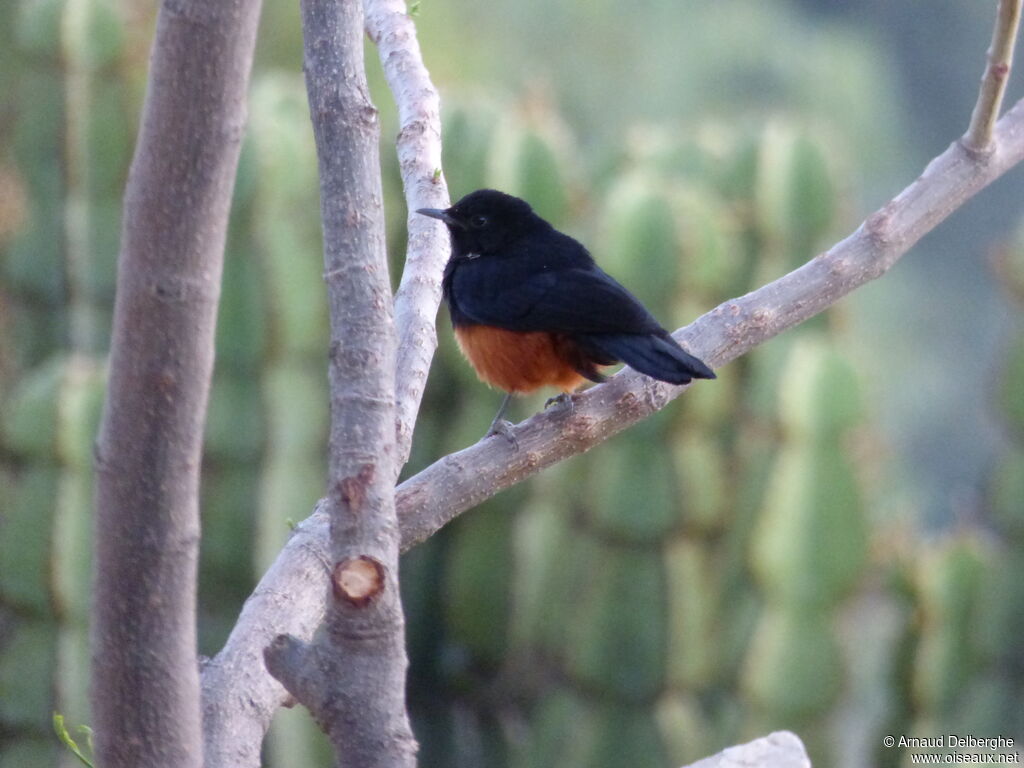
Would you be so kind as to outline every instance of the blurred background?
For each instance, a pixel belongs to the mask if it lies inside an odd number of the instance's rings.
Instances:
[[[813,320],[754,351],[637,427],[466,514],[403,560],[412,712],[423,766],[669,768],[781,727],[799,732],[818,767],[903,766],[908,755],[881,745],[886,734],[1024,737],[1024,176],[1018,168],[959,211],[886,275]],[[454,198],[485,185],[525,196],[544,217],[577,237],[671,329],[791,269],[850,232],[966,130],[991,31],[995,0],[668,0],[481,3],[465,0],[423,0],[412,4],[426,61],[444,102],[446,176]],[[130,0],[10,0],[0,8],[0,767],[75,764],[51,733],[54,710],[73,726],[90,723],[86,700],[92,442],[102,398],[123,190],[142,98],[155,4]],[[216,653],[258,577],[323,490],[326,425],[326,312],[321,274],[316,165],[302,79],[298,3],[266,2],[228,247],[204,465],[200,642],[203,653]],[[481,437],[499,401],[458,357],[442,310],[440,340],[406,476]],[[329,764],[323,741],[303,711],[283,711],[271,730],[264,763],[269,767]],[[385,186],[395,278],[403,257],[405,214],[393,149],[394,110],[369,43],[367,62],[384,125]],[[515,404],[515,421],[540,408],[542,396]],[[1019,75],[1007,95],[1011,105],[1024,91]]]

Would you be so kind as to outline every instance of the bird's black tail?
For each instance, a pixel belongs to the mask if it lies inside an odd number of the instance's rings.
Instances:
[[[583,341],[586,346],[590,347],[602,357],[622,361],[636,370],[659,380],[678,385],[689,383],[693,378],[716,379],[714,372],[701,360],[682,349],[667,332],[663,336],[655,334],[588,334]]]

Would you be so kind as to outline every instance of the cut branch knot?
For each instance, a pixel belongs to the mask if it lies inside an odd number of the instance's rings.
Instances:
[[[383,564],[368,555],[361,555],[354,558],[348,558],[336,564],[332,574],[332,588],[335,599],[344,600],[353,606],[359,608],[365,607],[382,593],[386,580],[386,570]]]

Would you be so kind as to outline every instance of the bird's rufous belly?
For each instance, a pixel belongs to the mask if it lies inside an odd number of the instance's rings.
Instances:
[[[528,393],[545,386],[557,387],[564,392],[572,392],[585,380],[568,360],[574,358],[574,343],[563,335],[546,332],[516,332],[485,325],[467,325],[455,327],[455,336],[461,351],[473,366],[482,381],[509,392]]]

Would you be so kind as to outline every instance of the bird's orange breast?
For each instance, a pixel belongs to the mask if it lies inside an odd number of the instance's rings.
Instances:
[[[572,341],[562,335],[545,332],[519,332],[481,325],[468,325],[455,327],[455,336],[461,351],[475,369],[480,379],[489,384],[509,392],[528,393],[545,386],[557,387],[565,393],[576,389],[584,379],[570,361],[579,356]]]

